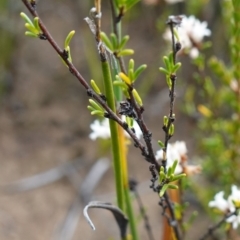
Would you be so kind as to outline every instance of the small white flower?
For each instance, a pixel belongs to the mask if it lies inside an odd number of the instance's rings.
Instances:
[[[90,125],[90,127],[92,131],[89,136],[90,139],[92,140],[96,140],[97,138],[101,138],[106,139],[110,138],[110,131],[109,124],[109,120],[105,118],[101,121],[97,120],[93,120],[95,121]]]
[[[209,36],[211,35],[211,31],[207,28],[207,23],[206,21],[202,22],[200,22],[200,20],[195,18],[195,16],[189,16],[188,18],[186,17],[183,18],[182,21],[180,28],[182,28],[185,32],[189,38],[191,40],[195,43],[197,44],[202,42],[202,41],[205,36]]]
[[[98,120],[94,120],[94,121],[91,125],[90,123],[90,127],[92,131],[89,135],[89,137],[91,140],[95,140],[98,138],[106,139],[110,138],[110,131],[109,120],[105,118],[102,121]],[[137,123],[134,120],[133,126],[136,135],[138,139],[140,139],[142,135],[142,132],[139,127]],[[130,137],[128,133],[125,130],[125,135],[128,137]],[[124,115],[122,119],[125,120],[125,119]]]
[[[185,142],[181,141],[178,141],[173,144],[168,144],[167,151],[167,169],[171,166],[172,166],[175,160],[178,160],[178,164],[175,170],[175,174],[178,174],[183,172],[183,169],[180,163],[181,163],[181,159],[186,155],[187,151],[186,145]],[[156,159],[159,160],[163,158],[163,151],[162,149],[156,152]]]
[[[222,196],[224,196],[224,192],[222,191],[218,193],[214,196],[214,200],[209,202],[208,206],[211,207],[219,209],[221,212],[225,212],[229,209],[229,205],[227,200]]]
[[[181,156],[185,155],[187,154],[187,150],[186,143],[183,141],[176,141],[173,145],[173,146],[180,155]]]
[[[231,216],[226,219],[226,223],[227,222],[231,223],[233,228],[236,229],[240,223],[240,212],[235,210],[239,209],[240,205],[240,189],[236,188],[238,187],[234,185],[231,188],[231,196],[230,194],[227,200],[226,200],[223,198],[224,192],[222,191],[216,194],[214,198],[214,200],[209,202],[209,207],[213,207],[216,208],[225,213],[233,213],[235,214]]]
[[[173,4],[184,1],[185,0],[165,0],[165,2],[169,4]]]
[[[234,212],[236,209],[236,208],[235,204],[240,205],[240,190],[236,187],[238,186],[233,185],[231,188],[232,192],[230,196],[228,198],[229,208],[230,212]]]
[[[198,57],[199,53],[199,49],[203,40],[205,36],[209,36],[211,35],[211,31],[207,28],[207,22],[201,22],[193,16],[185,17],[187,16],[180,16],[182,17],[182,21],[179,27],[178,28],[178,33],[180,40],[182,48],[186,52],[188,52],[190,57],[194,59],[194,58]],[[165,40],[170,41],[171,41],[171,33],[169,29],[167,29],[163,36]]]
[[[235,229],[237,229],[237,228],[240,223],[240,215],[233,215],[229,217],[229,219],[228,217],[226,221],[230,223],[232,223],[232,227]]]

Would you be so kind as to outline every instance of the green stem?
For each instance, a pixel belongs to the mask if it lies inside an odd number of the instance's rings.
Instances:
[[[128,179],[128,173],[126,157],[127,153],[125,142],[124,134],[124,130],[123,129],[119,129],[119,134],[117,140],[120,148],[121,154],[120,158],[121,157],[120,161],[123,187],[125,204],[126,208],[126,213],[129,219],[130,229],[132,236],[132,240],[138,240],[138,236],[137,232],[135,219],[130,196],[129,192]],[[116,35],[119,42],[121,39],[121,23],[120,21],[117,25],[115,22],[116,14],[118,11],[115,5],[113,0],[110,0],[111,5],[112,9],[113,19],[113,31]],[[122,100],[122,95],[118,88],[115,88],[115,96],[118,102]],[[114,76],[118,74],[119,70],[118,66],[114,65],[114,69],[113,70]]]
[[[129,221],[130,229],[132,236],[132,240],[139,240],[138,236],[135,218],[133,210],[132,203],[129,193],[128,176],[127,158],[126,160],[127,152],[125,142],[124,134],[124,130],[120,129],[119,128],[120,136],[119,140],[120,142],[121,152],[123,153],[121,162],[122,164],[123,177],[124,193],[124,198],[126,207],[126,211]],[[122,36],[122,25],[121,21],[118,23],[115,22],[116,18],[116,14],[118,13],[118,10],[113,0],[110,0],[112,9],[112,14],[113,14],[112,18],[113,24],[113,31],[116,35],[120,43]],[[120,65],[117,69],[112,70],[115,71],[115,75],[119,73],[119,68],[123,71],[125,69],[123,59],[120,57],[118,60],[118,66]],[[117,101],[121,101],[122,99],[122,95],[120,91],[120,94],[118,88],[116,89],[115,89]]]
[[[113,159],[114,161],[115,180],[117,196],[117,202],[120,209],[124,210],[124,202],[126,206],[126,212],[128,217],[132,236],[132,240],[139,240],[137,232],[135,219],[133,211],[131,199],[129,193],[129,189],[128,184],[125,183],[127,179],[123,179],[125,175],[123,174],[124,168],[123,170],[123,165],[121,161],[124,161],[124,156],[121,155],[121,149],[123,148],[122,144],[126,144],[123,142],[121,142],[120,133],[118,132],[118,128],[117,123],[110,119],[109,121],[111,134],[112,148]],[[102,68],[104,79],[105,92],[107,99],[108,106],[116,113],[115,101],[114,96],[113,87],[109,65],[107,61],[102,61]]]
[[[117,199],[118,207],[123,210],[124,210],[124,198],[122,172],[121,162],[121,158],[120,143],[118,139],[119,134],[118,133],[118,128],[117,123],[110,119],[109,120],[110,129],[111,135],[112,151],[114,167],[115,176],[115,180]],[[116,109],[114,96],[113,87],[110,69],[109,64],[107,61],[102,61],[102,68],[104,80],[105,94],[107,99],[107,103],[110,108],[116,113]]]
[[[124,188],[125,199],[127,215],[128,215],[130,227],[132,236],[132,240],[138,240],[139,238],[136,226],[136,223],[134,214],[132,206],[132,204],[130,196],[129,188]]]
[[[119,127],[119,137],[118,137],[121,149],[120,148],[122,155],[121,154],[122,159],[121,160],[123,177],[124,197],[126,209],[126,213],[128,217],[130,225],[130,230],[132,235],[131,238],[133,240],[138,240],[135,217],[134,212],[132,207],[132,203],[131,198],[129,192],[128,170],[127,163],[127,158],[126,160],[127,154],[127,148],[125,140],[124,131],[123,129]]]

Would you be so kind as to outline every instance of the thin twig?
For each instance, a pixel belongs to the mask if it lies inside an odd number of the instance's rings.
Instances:
[[[169,133],[170,128],[173,123],[175,119],[174,109],[175,91],[176,78],[177,79],[175,72],[170,75],[171,84],[170,91],[169,90],[170,106],[167,126],[163,127],[163,129],[165,133],[165,142],[164,140],[163,154],[162,165],[164,168],[165,173],[167,171],[166,167],[167,163],[167,151],[168,143],[171,137],[172,137],[172,133]],[[178,225],[179,225],[177,220],[175,216],[173,203],[172,203],[170,198],[167,193],[168,192],[165,192],[164,197],[165,200],[170,214],[169,225],[173,228],[175,236],[178,240],[182,239]],[[169,17],[167,24],[169,25],[171,33],[172,39],[172,45],[173,63],[175,66],[176,62],[176,55],[177,51],[176,46],[174,34],[174,27],[179,19],[178,18],[174,19],[172,18],[174,17]]]
[[[175,235],[175,236],[177,240],[181,240],[182,239],[180,234],[178,226],[178,222],[175,216],[173,203],[171,201],[167,193],[168,192],[165,192],[164,196],[165,202],[166,200],[167,207],[169,211],[170,215],[169,225],[173,228]]]
[[[101,61],[106,61],[107,59],[106,54],[106,50],[102,44],[99,43],[101,43],[101,39],[100,35],[101,31],[101,19],[102,15],[101,10],[101,0],[95,0],[95,4],[96,12],[94,18],[96,28],[96,32],[95,37],[97,44],[98,42],[99,54],[101,58]]]
[[[100,95],[96,94],[76,68],[66,57],[66,52],[62,49],[59,46],[55,41],[39,16],[35,8],[34,9],[28,1],[29,0],[22,0],[22,1],[27,8],[34,17],[39,17],[39,25],[41,29],[42,32],[46,38],[46,39],[55,50],[58,54],[61,57],[68,67],[70,72],[76,77],[83,87],[87,90],[87,94],[92,98],[96,100],[106,111],[108,115],[108,117],[117,122],[130,136],[133,140],[135,144],[135,146],[139,148],[144,156],[148,156],[148,152],[147,152],[145,147],[137,137],[136,135],[120,117],[111,110],[106,103],[104,99]],[[158,165],[154,158],[150,161]]]
[[[129,184],[130,186],[131,192],[132,190],[136,198],[139,208],[141,214],[143,218],[145,227],[149,240],[154,240],[154,238],[151,226],[149,222],[149,219],[144,208],[144,206],[138,191],[137,187],[138,183],[134,180],[130,180]]]
[[[139,107],[137,104],[132,92],[133,88],[132,86],[128,86],[129,88],[128,92],[129,92],[130,99],[130,103],[134,110],[136,114],[136,119],[135,119],[139,126],[143,134],[143,137],[146,145],[147,151],[142,151],[142,154],[149,163],[154,164],[157,170],[159,171],[160,169],[159,163],[157,162],[153,149],[151,141],[152,137],[152,135],[144,121],[142,114],[144,110],[143,107]],[[113,22],[113,30],[117,37],[119,38],[119,34],[117,25],[120,23],[118,19],[118,17],[115,10],[114,4],[112,0],[110,0]],[[119,63],[121,70],[123,73],[127,74],[126,71],[124,62],[122,57],[116,57]]]
[[[223,216],[225,217],[218,222],[218,223],[211,227],[209,227],[208,231],[200,238],[198,239],[200,240],[204,240],[211,236],[212,236],[212,235],[214,232],[215,231],[230,217],[234,215],[236,215],[239,210],[240,209],[237,209],[233,212],[229,213],[225,216]]]
[[[152,137],[152,135],[147,126],[143,118],[142,114],[144,109],[143,108],[138,106],[132,92],[133,88],[133,86],[128,86],[129,88],[128,92],[129,92],[131,106],[132,106],[136,114],[136,119],[135,119],[139,126],[143,134],[143,137],[147,148],[147,152],[142,152],[142,154],[148,162],[155,165],[156,169],[159,171],[160,169],[159,164],[156,159],[155,156],[152,145],[151,141]],[[119,34],[117,25],[121,22],[117,21],[118,17],[116,13],[114,5],[113,0],[110,0],[111,9],[112,13],[113,25],[113,30],[117,37],[118,38],[119,38]],[[120,68],[123,73],[127,74],[126,71],[124,62],[122,57],[116,57],[119,63]]]
[[[163,151],[163,157],[162,164],[166,172],[167,153],[168,142],[172,136],[172,135],[169,134],[169,130],[175,119],[174,110],[175,89],[176,80],[177,78],[175,74],[171,74],[170,78],[171,82],[171,86],[169,94],[170,100],[170,107],[168,119],[168,123],[166,127],[167,128],[164,128],[165,135],[165,139]],[[176,53],[177,53],[174,34],[174,28],[175,22],[170,19],[168,22],[167,22],[170,28],[172,39],[172,43],[173,61],[174,66],[176,62]]]
[[[158,162],[156,159],[152,144],[152,134],[148,128],[143,118],[143,115],[142,115],[144,108],[138,106],[132,92],[133,88],[129,88],[130,101],[137,115],[136,120],[143,134],[143,136],[147,149],[147,155],[144,155],[146,160],[152,164],[154,164],[156,168],[156,169],[159,173],[160,167]]]
[[[97,42],[101,41],[100,40],[101,23],[101,0],[95,0],[96,14],[97,12],[96,21],[96,34]]]

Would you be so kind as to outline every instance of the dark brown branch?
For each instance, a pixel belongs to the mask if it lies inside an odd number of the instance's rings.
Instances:
[[[39,25],[43,34],[46,36],[46,39],[59,55],[61,57],[68,67],[70,72],[76,77],[81,84],[86,90],[88,95],[97,101],[106,111],[108,115],[108,117],[117,122],[130,136],[133,140],[135,144],[135,146],[139,148],[141,150],[142,154],[147,155],[147,153],[145,147],[137,137],[133,131],[129,128],[128,127],[125,122],[120,119],[108,106],[104,100],[100,95],[96,94],[76,68],[66,57],[66,51],[60,48],[53,38],[40,18],[39,19]],[[29,11],[34,17],[39,17],[35,7],[33,8],[31,4],[28,0],[22,0],[22,1]]]
[[[165,200],[170,214],[170,218],[168,219],[169,223],[169,225],[173,228],[175,236],[177,240],[181,240],[182,239],[180,234],[178,226],[178,222],[175,216],[173,203],[171,201],[167,193],[168,192],[165,192],[164,197]]]
[[[174,110],[175,91],[176,78],[177,79],[176,75],[173,72],[170,77],[171,83],[171,87],[169,92],[170,102],[170,108],[169,113],[167,126],[163,127],[163,129],[165,133],[165,137],[164,146],[163,150],[164,154],[162,162],[162,165],[166,172],[167,156],[167,151],[168,143],[170,139],[172,136],[169,132],[170,128],[173,123],[175,119]],[[176,62],[176,55],[177,51],[175,42],[174,31],[174,26],[177,24],[171,19],[166,23],[169,25],[171,33],[172,39],[172,45],[173,61],[174,66]]]
[[[155,156],[152,145],[151,141],[152,137],[151,133],[147,127],[142,115],[143,111],[143,107],[139,107],[136,102],[132,93],[133,88],[134,87],[130,86],[129,87],[130,102],[133,107],[133,108],[137,115],[136,120],[143,134],[143,137],[147,148],[147,152],[142,152],[142,154],[148,162],[154,164],[158,172],[159,172],[160,168],[159,164],[156,159]],[[119,41],[119,34],[118,27],[119,21],[117,21],[118,17],[114,6],[113,0],[110,0],[111,10],[112,12],[113,30]],[[127,75],[124,62],[122,57],[116,57],[119,63],[122,72],[126,74]],[[121,8],[120,11],[122,11]]]
[[[219,229],[220,226],[230,217],[237,214],[239,210],[239,209],[234,210],[236,211],[226,214],[226,216],[223,216],[225,217],[218,222],[218,223],[211,227],[210,226],[208,230],[201,238],[200,236],[199,240],[204,240],[213,235],[214,231],[217,231],[215,230]]]
[[[166,172],[167,171],[166,167],[167,163],[167,151],[168,143],[173,134],[169,133],[170,128],[173,123],[175,119],[174,109],[175,91],[175,86],[177,77],[173,72],[170,77],[171,83],[171,87],[169,93],[170,102],[170,106],[168,120],[167,126],[164,126],[163,129],[165,133],[165,138],[163,152],[162,166],[164,167],[164,171]],[[169,225],[173,228],[175,236],[177,240],[181,240],[182,239],[179,228],[179,224],[175,216],[173,202],[172,204],[171,200],[168,195],[165,191],[164,198],[166,202],[168,211],[169,211],[170,215],[168,219]],[[177,23],[170,17],[168,21],[167,22],[170,28],[172,39],[172,45],[173,63],[175,66],[176,62],[176,54],[178,50],[177,50],[175,42],[174,31],[174,27]]]
[[[152,134],[147,127],[142,115],[144,109],[143,108],[138,106],[132,92],[132,90],[133,89],[129,88],[130,101],[137,115],[137,116],[136,120],[143,134],[143,136],[147,149],[148,153],[145,157],[147,161],[155,165],[156,169],[159,173],[160,170],[160,167],[158,161],[157,161],[153,150],[152,143]]]

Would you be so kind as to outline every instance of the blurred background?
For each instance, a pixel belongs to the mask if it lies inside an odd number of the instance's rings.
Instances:
[[[24,22],[18,14],[22,11],[29,15],[22,2],[14,0],[1,0],[0,5],[0,149],[0,240],[86,239],[90,240],[103,239],[118,239],[118,229],[110,213],[100,210],[91,210],[90,215],[97,229],[93,232],[83,217],[82,210],[88,200],[98,200],[115,202],[113,175],[110,162],[109,143],[89,140],[90,126],[94,119],[87,110],[88,98],[85,91],[78,82],[70,73],[47,42],[25,36]],[[134,49],[134,58],[136,65],[147,64],[148,67],[137,84],[137,88],[143,97],[145,108],[144,117],[153,134],[154,149],[158,151],[157,140],[163,138],[162,117],[168,114],[168,91],[163,74],[157,69],[163,65],[162,57],[171,47],[163,39],[166,19],[170,15],[194,15],[202,21],[207,21],[208,27],[213,32],[209,39],[215,43],[203,51],[204,57],[215,55],[228,63],[230,59],[228,49],[227,27],[224,22],[223,1],[215,0],[189,0],[170,5],[162,0],[155,1],[145,0],[136,5],[123,19],[123,33],[131,36],[127,47]],[[94,38],[84,20],[93,5],[93,1],[83,1],[39,0],[37,7],[40,16],[59,45],[63,46],[65,38],[71,29],[77,31],[71,44],[73,62],[85,79],[93,79],[100,83],[102,76]],[[191,109],[193,97],[185,99],[189,89],[200,89],[202,84],[193,77],[199,66],[185,54],[177,58],[183,65],[177,84],[175,113],[177,117],[173,142],[177,140],[186,141],[189,161],[194,164],[200,164],[204,157],[200,143],[202,139],[201,130],[197,126],[201,117],[195,108]],[[158,206],[158,197],[148,188],[150,177],[148,166],[137,149],[130,147],[129,154],[129,175],[139,182],[139,191],[148,214],[156,239],[160,239],[161,229],[161,210]],[[102,161],[102,177],[92,189],[86,189],[86,177],[101,157],[106,157],[109,161]],[[189,239],[195,239],[192,234],[201,235],[211,221],[206,215],[200,214],[190,230]],[[102,12],[102,30],[109,34],[111,27],[109,1],[103,1]],[[190,190],[185,196],[192,206],[188,211],[195,209],[201,212],[205,208]],[[194,183],[205,187],[208,183],[203,175],[191,177]],[[142,239],[146,239],[143,221],[139,219],[139,229]],[[201,96],[196,95],[196,102],[202,102]],[[208,70],[203,72],[208,75]],[[200,63],[204,63],[203,57]]]

